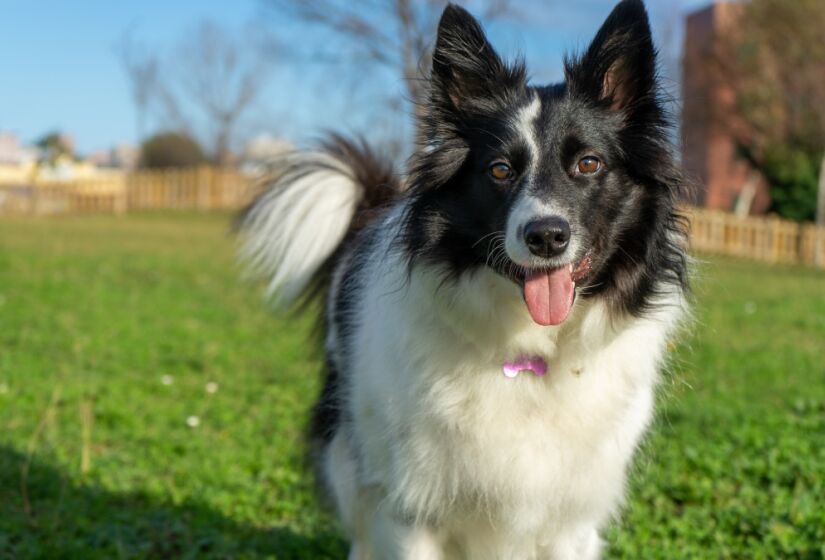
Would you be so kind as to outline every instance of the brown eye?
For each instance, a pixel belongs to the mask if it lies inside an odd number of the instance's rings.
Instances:
[[[601,161],[597,158],[593,156],[587,156],[578,161],[577,169],[580,174],[587,175],[591,175],[595,173],[600,169],[602,165]]]
[[[492,165],[489,171],[491,176],[495,179],[501,181],[507,180],[511,178],[513,173],[511,167],[505,163],[499,162]]]

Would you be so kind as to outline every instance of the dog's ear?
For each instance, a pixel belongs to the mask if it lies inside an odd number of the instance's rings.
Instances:
[[[505,65],[486,37],[478,21],[466,10],[456,5],[448,4],[440,19],[432,64],[432,90],[433,102],[449,109],[462,111],[468,109],[481,100],[497,96],[523,78],[523,71]]]
[[[640,103],[653,100],[656,94],[656,55],[647,13],[642,0],[622,0],[609,15],[586,52],[579,60],[566,62],[566,72],[568,84],[572,91],[603,103],[614,111],[630,109]]]

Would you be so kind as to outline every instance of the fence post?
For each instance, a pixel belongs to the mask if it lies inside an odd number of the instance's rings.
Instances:
[[[774,216],[770,218],[770,225],[772,246],[772,250],[770,262],[775,263],[779,261],[779,259],[781,248],[781,221],[776,217]]]
[[[41,193],[42,186],[35,184],[31,186],[32,192],[30,207],[30,213],[35,216],[39,214],[39,209],[41,202],[40,202],[42,194]]]
[[[812,261],[817,268],[825,268],[825,226],[813,226],[814,231],[812,233],[811,238],[813,245],[813,257]]]
[[[815,245],[817,249],[814,256],[814,264],[818,267],[825,265],[825,256],[818,249],[823,240],[823,235],[825,235],[825,153],[823,153],[819,174],[815,222],[817,227],[815,239]]]
[[[113,210],[116,215],[122,215],[126,213],[128,201],[127,200],[128,193],[127,192],[127,181],[124,175],[119,182],[119,184],[114,193],[113,204]]]
[[[201,166],[196,169],[195,177],[196,199],[195,204],[196,208],[202,211],[209,209],[209,200],[211,196],[213,171],[211,167],[205,166]]]

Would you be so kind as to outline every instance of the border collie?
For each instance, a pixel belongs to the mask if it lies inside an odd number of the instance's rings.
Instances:
[[[311,421],[311,448],[322,487],[328,492],[351,542],[350,559],[591,559],[601,556],[600,531],[621,506],[627,467],[651,418],[656,384],[668,343],[686,310],[687,270],[684,223],[676,209],[684,181],[669,144],[669,123],[658,84],[656,56],[645,8],[641,0],[620,1],[584,53],[566,60],[563,84],[531,86],[522,62],[506,63],[491,46],[478,22],[465,9],[449,4],[441,17],[433,55],[423,139],[403,178],[363,142],[334,137],[318,151],[291,153],[278,177],[241,217],[241,252],[253,269],[266,276],[271,296],[282,305],[318,297],[324,331],[325,383]]]

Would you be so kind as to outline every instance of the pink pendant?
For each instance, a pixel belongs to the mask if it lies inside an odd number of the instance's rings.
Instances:
[[[510,378],[514,378],[521,372],[531,372],[537,376],[544,376],[547,371],[547,366],[546,362],[543,358],[536,356],[532,357],[526,358],[521,358],[515,361],[509,362],[505,362],[503,366],[503,372],[506,377]]]

